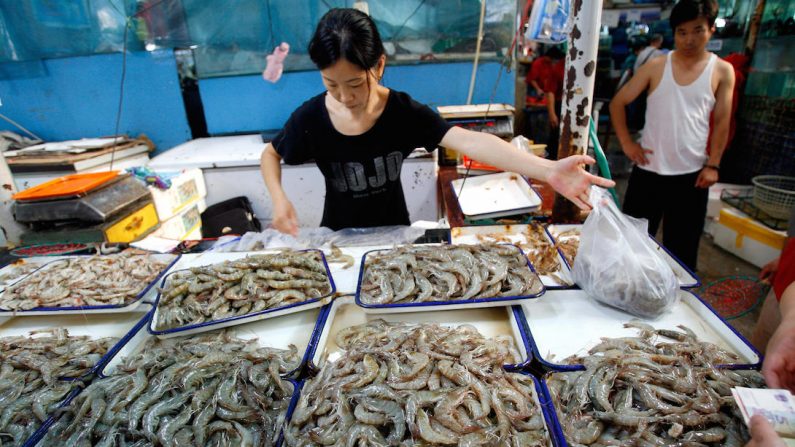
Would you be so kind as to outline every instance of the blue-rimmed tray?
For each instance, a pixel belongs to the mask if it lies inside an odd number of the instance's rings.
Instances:
[[[701,282],[697,275],[666,248],[650,235],[649,237],[656,247],[662,257],[672,269],[679,282],[681,288],[689,289],[701,286]],[[547,227],[548,232],[554,241],[558,241],[558,236],[562,233],[571,230],[578,230],[582,228],[582,225],[572,224],[560,225],[554,224]],[[572,266],[567,262],[566,264],[571,271]]]
[[[336,361],[343,351],[336,343],[336,335],[339,331],[348,327],[367,323],[372,320],[381,319],[391,322],[426,323],[437,323],[444,326],[455,327],[465,324],[473,326],[485,337],[494,337],[500,335],[507,335],[513,338],[517,349],[524,360],[517,364],[505,365],[506,369],[519,370],[529,364],[531,351],[528,338],[524,331],[524,316],[519,306],[508,306],[477,309],[463,309],[451,310],[442,313],[435,312],[398,313],[377,315],[364,312],[362,308],[356,305],[352,296],[337,297],[326,307],[317,322],[317,341],[309,354],[308,365],[311,372],[317,372],[323,365],[326,360]]]
[[[479,219],[494,218],[526,213],[539,208],[542,203],[542,198],[527,179],[518,174],[510,172],[502,172],[498,173],[482,175],[460,179],[452,180],[451,185],[462,212],[471,219]]]
[[[570,365],[562,363],[565,358],[574,355],[587,355],[589,349],[598,344],[602,337],[632,337],[638,334],[637,330],[623,327],[624,323],[639,319],[631,315],[599,303],[592,299],[582,290],[561,290],[549,292],[541,299],[528,302],[522,305],[527,325],[526,330],[533,354],[542,364],[551,369],[560,371],[582,369],[582,365]],[[735,368],[755,368],[761,363],[761,355],[747,340],[728,324],[707,304],[690,291],[679,289],[677,301],[669,311],[656,320],[640,320],[660,329],[677,329],[677,325],[685,325],[694,331],[701,341],[711,342],[739,356],[740,360],[736,364],[720,365]]]
[[[505,242],[518,245],[527,253],[526,247],[533,248],[527,237],[527,232],[530,225],[524,224],[508,224],[504,225],[471,226],[451,228],[451,244],[478,244],[484,242]],[[547,290],[563,288],[570,288],[573,284],[570,275],[570,269],[561,252],[556,248],[559,269],[552,275],[538,272],[537,266],[531,262]],[[548,241],[554,246],[554,240],[544,226],[544,234]]]
[[[149,324],[148,332],[162,338],[167,338],[185,335],[189,335],[243,324],[292,314],[321,307],[329,302],[336,293],[336,287],[323,252],[319,250],[304,250],[318,252],[326,270],[330,285],[330,292],[322,296],[301,302],[242,315],[240,315],[167,329],[156,329],[159,313],[158,305],[162,294],[158,292],[152,319]],[[214,256],[196,258],[190,263],[190,267],[205,265],[209,265],[226,260],[234,260],[257,254],[271,254],[274,252],[242,252],[240,253],[215,253]],[[171,275],[177,273],[182,270],[175,270],[162,279],[161,289],[165,288],[166,282]]]
[[[145,302],[151,302],[157,293],[154,287],[180,259],[180,255],[164,254],[149,254],[152,258],[161,260],[167,264],[165,268],[137,294],[135,299],[128,304],[85,306],[51,307],[42,307],[25,310],[8,310],[2,308],[2,295],[0,295],[0,316],[23,316],[79,314],[94,313],[98,314],[107,313],[122,313],[134,311],[140,305]],[[36,274],[46,274],[48,269],[56,268],[66,260],[71,259],[92,256],[94,255],[86,255],[84,256],[66,256],[50,261],[13,284],[21,283]]]
[[[546,289],[540,279],[532,292],[522,296],[494,297],[478,298],[463,300],[414,302],[406,302],[383,304],[374,304],[364,303],[361,299],[361,289],[368,256],[390,250],[373,250],[363,254],[355,297],[356,304],[364,309],[368,313],[376,314],[436,311],[475,308],[497,307],[514,305],[530,299],[538,298],[545,293]],[[536,272],[530,262],[525,259],[528,269],[537,276]],[[524,252],[518,246],[512,246],[524,256]]]

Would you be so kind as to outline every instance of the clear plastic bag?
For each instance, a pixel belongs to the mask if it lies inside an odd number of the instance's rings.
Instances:
[[[525,36],[528,40],[541,42],[551,44],[557,44],[566,41],[571,30],[571,24],[569,18],[570,6],[570,0],[538,0],[534,1]]]
[[[648,222],[644,219],[636,219],[620,212],[607,190],[593,186],[589,197],[594,209],[586,220],[581,232],[579,247],[573,268],[573,279],[590,297],[605,304],[644,318],[657,318],[673,305],[677,298],[678,281],[672,269],[660,254],[657,247],[648,236]]]

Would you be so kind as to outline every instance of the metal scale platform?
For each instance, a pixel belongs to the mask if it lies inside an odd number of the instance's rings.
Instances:
[[[15,194],[13,210],[15,220],[32,229],[21,236],[23,244],[79,243],[94,242],[131,242],[158,228],[159,222],[151,194],[145,185],[129,174],[114,172],[68,175]]]

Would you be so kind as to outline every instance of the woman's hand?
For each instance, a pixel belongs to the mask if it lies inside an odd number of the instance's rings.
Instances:
[[[281,232],[294,236],[298,236],[298,222],[297,215],[293,206],[288,199],[273,202],[273,218],[271,224],[273,228]]]
[[[582,155],[573,155],[557,161],[552,166],[550,171],[547,176],[546,180],[552,188],[584,210],[590,210],[591,208],[588,197],[591,184],[604,187],[613,187],[615,182],[591,174],[583,169],[583,165],[590,165],[595,163],[594,159],[588,156]]]

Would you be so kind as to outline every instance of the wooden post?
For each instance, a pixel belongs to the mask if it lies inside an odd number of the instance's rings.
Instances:
[[[573,0],[570,13],[573,25],[568,40],[568,48],[566,59],[562,108],[560,115],[558,159],[587,152],[589,133],[589,122],[592,108],[602,8],[603,0]],[[575,204],[556,193],[552,216],[553,222],[569,222],[575,220],[579,212]]]

